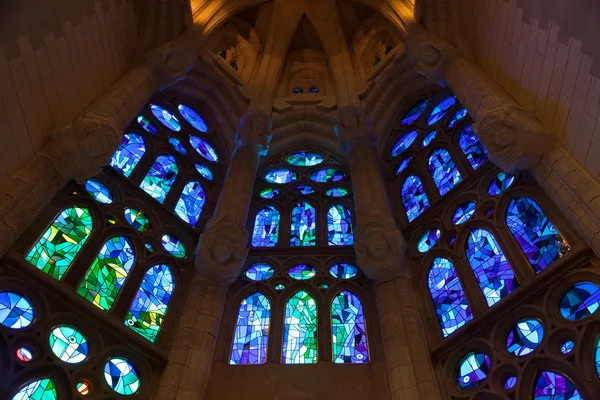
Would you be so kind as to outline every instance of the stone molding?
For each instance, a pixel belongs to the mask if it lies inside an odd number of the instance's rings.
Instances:
[[[197,49],[191,46],[181,43],[175,41],[171,41],[160,46],[152,50],[145,55],[146,62],[154,68],[159,75],[159,87],[161,90],[178,82],[185,79],[187,74],[191,71],[198,59]]]
[[[250,146],[255,150],[258,155],[263,156],[267,154],[272,137],[272,123],[268,113],[260,110],[255,110],[249,112],[240,119],[236,134],[236,147],[243,147]]]
[[[339,141],[345,151],[349,151],[356,146],[361,145],[372,145],[375,141],[375,135],[373,125],[369,119],[367,113],[363,108],[352,106],[346,106],[338,109],[336,120],[336,124],[334,128]]]

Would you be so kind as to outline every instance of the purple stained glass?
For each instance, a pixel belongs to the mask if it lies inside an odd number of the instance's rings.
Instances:
[[[480,353],[472,352],[462,359],[459,365],[457,373],[457,382],[460,387],[465,390],[472,389],[479,386],[487,377],[491,368],[491,362],[489,357],[484,353]]]
[[[200,156],[204,157],[207,160],[211,162],[218,162],[218,155],[212,146],[208,142],[201,138],[196,136],[190,136],[189,141],[192,146]]]
[[[246,277],[251,280],[256,281],[262,281],[270,279],[274,274],[275,272],[273,268],[270,264],[262,263],[255,263],[248,268],[245,273]]]
[[[515,177],[511,174],[503,172],[500,172],[491,182],[488,188],[488,195],[495,196],[499,195],[508,189],[514,183]]]
[[[182,193],[175,207],[175,214],[192,226],[195,227],[199,220],[206,198],[206,194],[202,185],[198,181],[193,181],[186,184],[182,191]]]
[[[179,112],[188,123],[201,132],[206,133],[208,129],[207,125],[202,117],[191,108],[188,106],[181,103],[178,107]]]
[[[232,347],[229,362],[232,365],[255,364],[264,364],[266,361],[266,357],[268,345],[268,338],[270,327],[270,314],[271,308],[269,300],[259,292],[252,294],[242,301],[239,308]]]
[[[154,104],[150,104],[150,107],[153,114],[164,126],[173,131],[177,132],[181,130],[181,125],[177,118],[170,112],[164,108],[160,106]]]
[[[183,144],[179,139],[174,137],[170,137],[168,140],[169,144],[170,143],[174,150],[183,155],[187,155],[187,150]]]
[[[450,119],[448,127],[453,128],[456,124],[456,123],[464,118],[467,114],[467,110],[464,108],[460,108],[460,109],[456,111],[455,115]]]
[[[451,157],[448,151],[444,149],[436,149],[431,154],[428,164],[429,170],[441,196],[445,195],[447,193],[457,184],[462,181],[462,177]]]
[[[506,224],[533,268],[538,274],[552,263],[570,251],[570,247],[565,239],[545,215],[537,203],[532,199],[528,197],[519,197],[511,200],[507,208],[506,219]]]
[[[276,169],[278,170],[273,170],[269,172],[265,175],[265,180],[268,182],[278,184],[286,184],[297,180],[298,176],[295,172],[287,169]]]
[[[369,361],[368,345],[365,318],[361,301],[358,297],[348,290],[344,290],[333,299],[331,308],[332,328],[332,350],[334,363],[365,363]]]
[[[143,156],[146,150],[144,141],[141,136],[136,134],[126,133],[118,148],[113,155],[111,159],[110,165],[117,170],[122,173],[125,177],[129,177]]]
[[[471,218],[475,211],[476,207],[476,202],[472,201],[468,201],[458,206],[458,207],[454,213],[452,218],[452,222],[456,225],[462,224]]]
[[[427,147],[437,136],[437,132],[435,129],[425,136],[425,137],[422,141],[420,147],[423,148]]]
[[[510,266],[507,260],[491,232],[484,229],[475,229],[470,232],[467,242],[466,254],[472,269],[479,283],[480,287],[489,307],[495,304],[518,287],[518,283]]]
[[[556,372],[545,370],[541,370],[536,377],[536,383],[533,392],[533,400],[583,400],[572,382],[565,376]]]
[[[566,355],[570,353],[574,350],[575,346],[575,343],[571,340],[565,340],[560,346],[560,350],[562,354]]]
[[[511,375],[506,378],[504,382],[504,389],[508,391],[513,389],[516,386],[517,382],[517,377],[513,375]]]
[[[475,170],[485,163],[488,159],[487,150],[479,140],[477,136],[472,129],[472,125],[464,127],[459,137],[459,146],[473,169]]]
[[[441,235],[441,231],[437,228],[433,228],[425,232],[422,237],[418,240],[417,248],[420,253],[424,253],[430,250],[439,240]]]
[[[153,125],[149,119],[141,115],[137,117],[137,121],[142,128],[153,135],[158,135],[158,129]]]
[[[309,265],[305,264],[299,264],[292,267],[288,270],[288,274],[292,279],[301,281],[305,280],[309,280],[313,278],[316,274],[315,268]]]
[[[506,347],[509,353],[512,355],[520,357],[531,354],[542,342],[544,335],[544,329],[542,324],[538,319],[524,319],[519,321],[510,329],[506,339]]]
[[[416,121],[420,117],[427,107],[429,103],[429,99],[425,98],[416,103],[405,115],[401,121],[401,125],[409,125]]]
[[[581,282],[572,286],[563,296],[560,301],[560,312],[563,317],[564,318],[571,321],[578,321],[586,318],[594,314],[600,306],[600,290],[596,284],[589,282]]]
[[[393,148],[391,152],[391,157],[397,157],[410,147],[417,137],[418,133],[415,129],[403,135],[396,143]]]
[[[443,118],[446,114],[449,108],[453,106],[456,102],[456,98],[452,96],[446,98],[439,102],[437,106],[435,106],[427,120],[428,125],[432,125],[436,123]]]
[[[472,320],[472,313],[460,281],[458,278],[455,268],[451,261],[445,258],[435,258],[430,268],[428,278],[428,286],[444,338],[448,336]]]
[[[335,169],[329,168],[325,168],[311,173],[310,178],[312,181],[320,183],[332,182],[336,182],[342,180],[345,176],[343,172]]]
[[[255,219],[252,237],[252,247],[272,247],[276,245],[278,241],[280,216],[279,210],[272,206],[267,206],[259,211],[256,216]]]
[[[407,168],[410,163],[412,159],[413,158],[409,156],[400,161],[395,170],[395,175],[399,175],[400,174]]]
[[[155,161],[150,170],[141,183],[140,186],[146,193],[161,203],[163,203],[173,184],[178,174],[178,167],[175,158],[170,155],[160,155]]]
[[[315,192],[314,188],[310,186],[302,185],[304,186],[299,186],[294,189],[294,191],[298,194],[302,195],[306,195],[311,194]]]
[[[316,246],[316,212],[314,207],[309,203],[305,201],[302,201],[293,208],[291,216],[290,239],[290,246]]]
[[[408,220],[411,222],[422,213],[429,208],[430,205],[428,199],[421,181],[417,176],[408,176],[406,179],[402,187],[401,194],[402,200]]]
[[[341,204],[337,204],[330,207],[327,215],[328,227],[328,244],[331,246],[348,246],[354,244],[354,239],[351,215],[350,210]]]

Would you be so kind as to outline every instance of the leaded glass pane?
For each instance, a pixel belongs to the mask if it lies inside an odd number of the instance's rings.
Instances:
[[[431,249],[439,240],[441,236],[441,232],[438,228],[434,228],[428,230],[422,235],[417,244],[417,248],[420,253],[425,253]]]
[[[139,135],[130,133],[126,133],[123,138],[118,148],[111,159],[110,165],[117,170],[122,173],[125,177],[129,177],[143,156],[146,150],[143,138]]]
[[[17,293],[8,291],[2,291],[0,294],[0,325],[12,329],[17,330],[25,328],[31,325],[34,321],[35,313],[33,306],[27,298]]]
[[[351,215],[350,210],[342,205],[337,204],[330,207],[327,215],[328,223],[328,242],[330,246],[342,246],[351,245],[354,243],[354,239]]]
[[[410,223],[412,221],[426,210],[428,209],[430,205],[428,199],[421,181],[417,176],[408,176],[406,179],[402,187],[401,194],[403,203],[407,217]]]
[[[296,173],[293,171],[285,169],[278,169],[268,172],[265,176],[265,180],[268,182],[278,184],[286,184],[297,180],[298,177]]]
[[[153,114],[164,126],[173,131],[177,132],[181,130],[181,125],[177,118],[170,112],[164,108],[160,106],[154,104],[150,104],[150,107]]]
[[[428,125],[432,125],[442,119],[446,114],[449,108],[456,103],[456,97],[450,96],[440,101],[437,106],[435,106],[427,120]]]
[[[177,176],[179,170],[175,158],[170,155],[160,155],[156,160],[147,174],[141,183],[140,186],[146,193],[161,203],[163,203],[167,196]]]
[[[68,364],[79,364],[87,359],[89,351],[89,346],[87,338],[84,334],[74,327],[66,325],[59,325],[52,330],[49,337],[49,345],[53,354],[62,361]]]
[[[348,290],[344,290],[333,299],[331,308],[333,359],[335,363],[365,363],[369,361],[368,347],[366,325],[362,304],[359,298]]]
[[[409,125],[416,121],[420,117],[427,107],[429,103],[429,99],[425,98],[416,103],[405,115],[401,121],[401,125]]]
[[[453,128],[456,124],[456,123],[464,118],[467,114],[467,110],[463,107],[456,111],[455,115],[450,119],[448,127]]]
[[[460,387],[465,390],[472,389],[479,386],[487,377],[491,368],[491,362],[489,357],[484,353],[476,353],[474,352],[467,355],[459,364],[457,375],[457,382]]]
[[[454,213],[452,218],[452,222],[456,225],[462,224],[468,220],[472,217],[475,211],[476,207],[476,202],[472,201],[468,201],[458,206]]]
[[[325,168],[327,169],[322,169],[314,172],[310,175],[310,179],[316,182],[322,183],[331,182],[336,182],[342,180],[345,176],[343,172],[335,169],[329,168]]]
[[[207,125],[202,117],[191,108],[188,106],[181,103],[178,107],[179,112],[188,123],[201,132],[206,133],[208,129]]]
[[[268,345],[268,338],[270,327],[270,302],[263,294],[256,292],[242,301],[239,308],[229,363],[237,365],[242,364],[264,364],[266,361],[266,357]]]
[[[515,177],[510,173],[500,172],[491,182],[488,188],[488,195],[495,196],[499,195],[508,189],[515,181]]]
[[[287,162],[292,165],[297,166],[301,166],[305,167],[314,166],[319,164],[323,162],[323,158],[320,154],[313,152],[297,152],[287,157]]]
[[[18,391],[12,398],[12,400],[58,400],[58,395],[55,382],[52,378],[44,378],[29,382]]]
[[[392,157],[397,157],[409,148],[418,136],[418,131],[414,130],[403,135],[396,143],[393,148],[391,153]]]
[[[113,201],[113,197],[112,193],[108,187],[103,183],[93,179],[90,179],[85,182],[85,189],[94,199],[100,203],[105,204],[111,204]]]
[[[291,216],[290,246],[316,246],[316,212],[314,207],[309,203],[305,201],[302,201],[293,208]]]
[[[283,355],[282,360],[283,364],[312,364],[317,362],[317,306],[315,300],[305,291],[299,291],[289,299],[286,305],[284,328]]]
[[[562,374],[546,370],[543,370],[538,373],[535,386],[533,392],[533,400],[582,400],[582,399],[578,391],[570,380]]]
[[[117,393],[123,395],[132,395],[138,392],[141,385],[141,382],[138,374],[132,363],[127,359],[119,357],[115,357],[110,359],[109,359],[104,368],[104,377],[107,384]]]
[[[214,149],[208,142],[201,138],[196,136],[190,136],[189,141],[192,146],[200,156],[211,162],[218,162],[218,154]]]
[[[267,206],[258,212],[255,218],[254,227],[252,237],[252,247],[272,247],[276,245],[278,241],[279,230],[280,214],[278,210],[272,206]]]
[[[479,140],[476,134],[472,129],[472,125],[464,127],[459,137],[459,146],[473,169],[475,170],[485,163],[487,160],[487,150]]]
[[[536,319],[524,319],[517,322],[510,330],[506,339],[506,348],[510,354],[521,357],[531,354],[542,342],[544,335],[544,329],[542,323]]]
[[[422,141],[420,147],[423,148],[427,147],[436,137],[437,136],[437,132],[435,129],[425,136],[425,137]]]
[[[429,159],[428,166],[432,177],[442,197],[444,195],[448,192],[457,184],[462,181],[462,177],[451,157],[448,151],[444,149],[435,149],[432,153]]]
[[[562,297],[559,304],[561,316],[566,319],[572,321],[578,321],[586,318],[594,314],[600,306],[600,290],[597,285],[591,282],[581,282],[572,286]]]
[[[175,207],[175,214],[192,226],[196,226],[200,218],[204,204],[205,204],[206,196],[203,186],[198,181],[193,181],[186,184],[182,191],[182,193]]]
[[[407,168],[410,163],[412,159],[412,157],[407,157],[400,161],[395,170],[395,175],[399,175],[400,174]]]

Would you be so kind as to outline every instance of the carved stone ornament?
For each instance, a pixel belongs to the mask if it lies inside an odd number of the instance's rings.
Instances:
[[[253,146],[259,155],[266,155],[272,138],[272,123],[270,117],[265,111],[255,110],[245,115],[241,118],[237,129],[236,140],[236,144],[240,147],[249,145]]]
[[[482,116],[476,123],[474,128],[483,145],[488,149],[488,155],[490,160],[504,171],[509,172],[531,168],[537,164],[542,154],[554,144],[555,138],[553,134],[545,129],[536,119],[534,115],[528,112],[519,106],[506,105],[498,110],[486,113],[482,112]]]
[[[364,109],[352,106],[338,108],[336,124],[334,128],[339,140],[343,147],[347,150],[358,144],[363,144],[367,142],[371,143],[375,140],[374,129]]]
[[[355,234],[355,248],[357,261],[362,270],[368,278],[376,282],[381,282],[393,279],[393,278],[402,274],[405,260],[406,246],[405,241],[402,234],[393,221],[383,219],[377,215],[369,215],[359,219],[358,225]]]
[[[169,42],[152,50],[146,54],[146,61],[156,69],[160,76],[159,88],[163,89],[181,80],[185,79],[187,74],[194,66],[198,58],[196,51],[190,46],[175,42]]]
[[[229,285],[235,281],[239,276],[248,252],[247,246],[249,234],[240,224],[228,219],[223,214],[210,220],[201,236],[196,253],[195,263],[197,271],[206,279],[212,282]]]

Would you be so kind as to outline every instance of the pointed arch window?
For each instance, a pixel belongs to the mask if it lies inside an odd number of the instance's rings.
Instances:
[[[472,319],[472,313],[460,281],[459,280],[454,266],[451,261],[445,258],[435,258],[430,268],[428,278],[428,285],[429,289],[444,338],[448,336],[463,326]]]
[[[229,363],[233,365],[246,364],[265,364],[266,358],[270,326],[270,319],[271,305],[269,300],[260,292],[255,292],[247,297],[241,302],[238,313]]]
[[[175,207],[175,213],[183,220],[192,226],[196,226],[200,218],[206,199],[206,194],[204,189],[200,182],[196,181],[191,181],[186,184],[182,191],[182,193]]]
[[[305,291],[299,291],[289,299],[286,305],[284,327],[283,355],[282,360],[283,364],[312,364],[317,362],[317,306],[315,300]]]
[[[90,268],[87,272],[77,291],[77,293],[99,308],[105,311],[109,311],[112,307],[135,261],[133,246],[129,238],[122,236],[118,236],[110,239],[104,244],[98,255]]]
[[[146,150],[145,143],[141,135],[126,133],[116,151],[113,155],[110,164],[114,168],[120,172],[126,177],[129,177],[143,156]]]
[[[479,140],[472,128],[472,124],[463,129],[459,137],[459,146],[473,169],[475,170],[485,163],[487,160],[487,150],[483,144]]]
[[[500,248],[492,233],[484,229],[476,229],[471,231],[467,240],[467,247],[466,252],[467,258],[476,277],[487,303],[490,307],[498,302],[518,287],[518,283],[510,266],[503,252]]]
[[[552,371],[543,370],[538,373],[533,393],[533,400],[581,400],[580,394],[570,379],[563,375]]]
[[[351,214],[349,209],[339,203],[330,207],[327,215],[328,225],[328,242],[330,246],[345,246],[354,244],[354,239]]]
[[[365,363],[369,361],[368,343],[365,318],[362,304],[359,298],[351,292],[347,290],[343,290],[333,299],[331,307],[332,323],[332,341],[333,359],[335,363]]]
[[[160,155],[156,160],[143,180],[140,186],[146,193],[161,203],[164,202],[177,176],[179,169],[176,161],[174,157],[170,155]]]
[[[506,224],[536,273],[539,273],[570,250],[570,246],[565,239],[546,216],[538,204],[532,199],[528,197],[521,197],[517,198],[513,198],[509,203],[506,214]]]
[[[403,184],[401,192],[402,200],[409,223],[416,218],[426,210],[429,208],[430,204],[421,181],[417,176],[408,176]]]
[[[252,247],[274,247],[278,242],[279,235],[280,213],[274,206],[267,206],[260,210],[255,217],[254,227],[252,237]]]
[[[290,229],[291,235],[290,242],[290,246],[316,246],[316,210],[311,204],[305,201],[301,201],[293,208],[291,216],[291,225]]]
[[[30,263],[47,274],[58,280],[62,278],[89,237],[93,229],[93,219],[89,209],[85,207],[73,206],[62,210],[50,225],[38,241],[34,245],[25,257],[26,261]]]
[[[444,149],[437,149],[432,152],[428,162],[428,168],[441,196],[445,195],[448,192],[463,179],[448,151]]]
[[[131,329],[154,344],[157,339],[167,312],[170,300],[173,294],[175,286],[171,270],[167,264],[159,264],[150,268],[146,273],[133,301],[128,313],[125,324]]]

